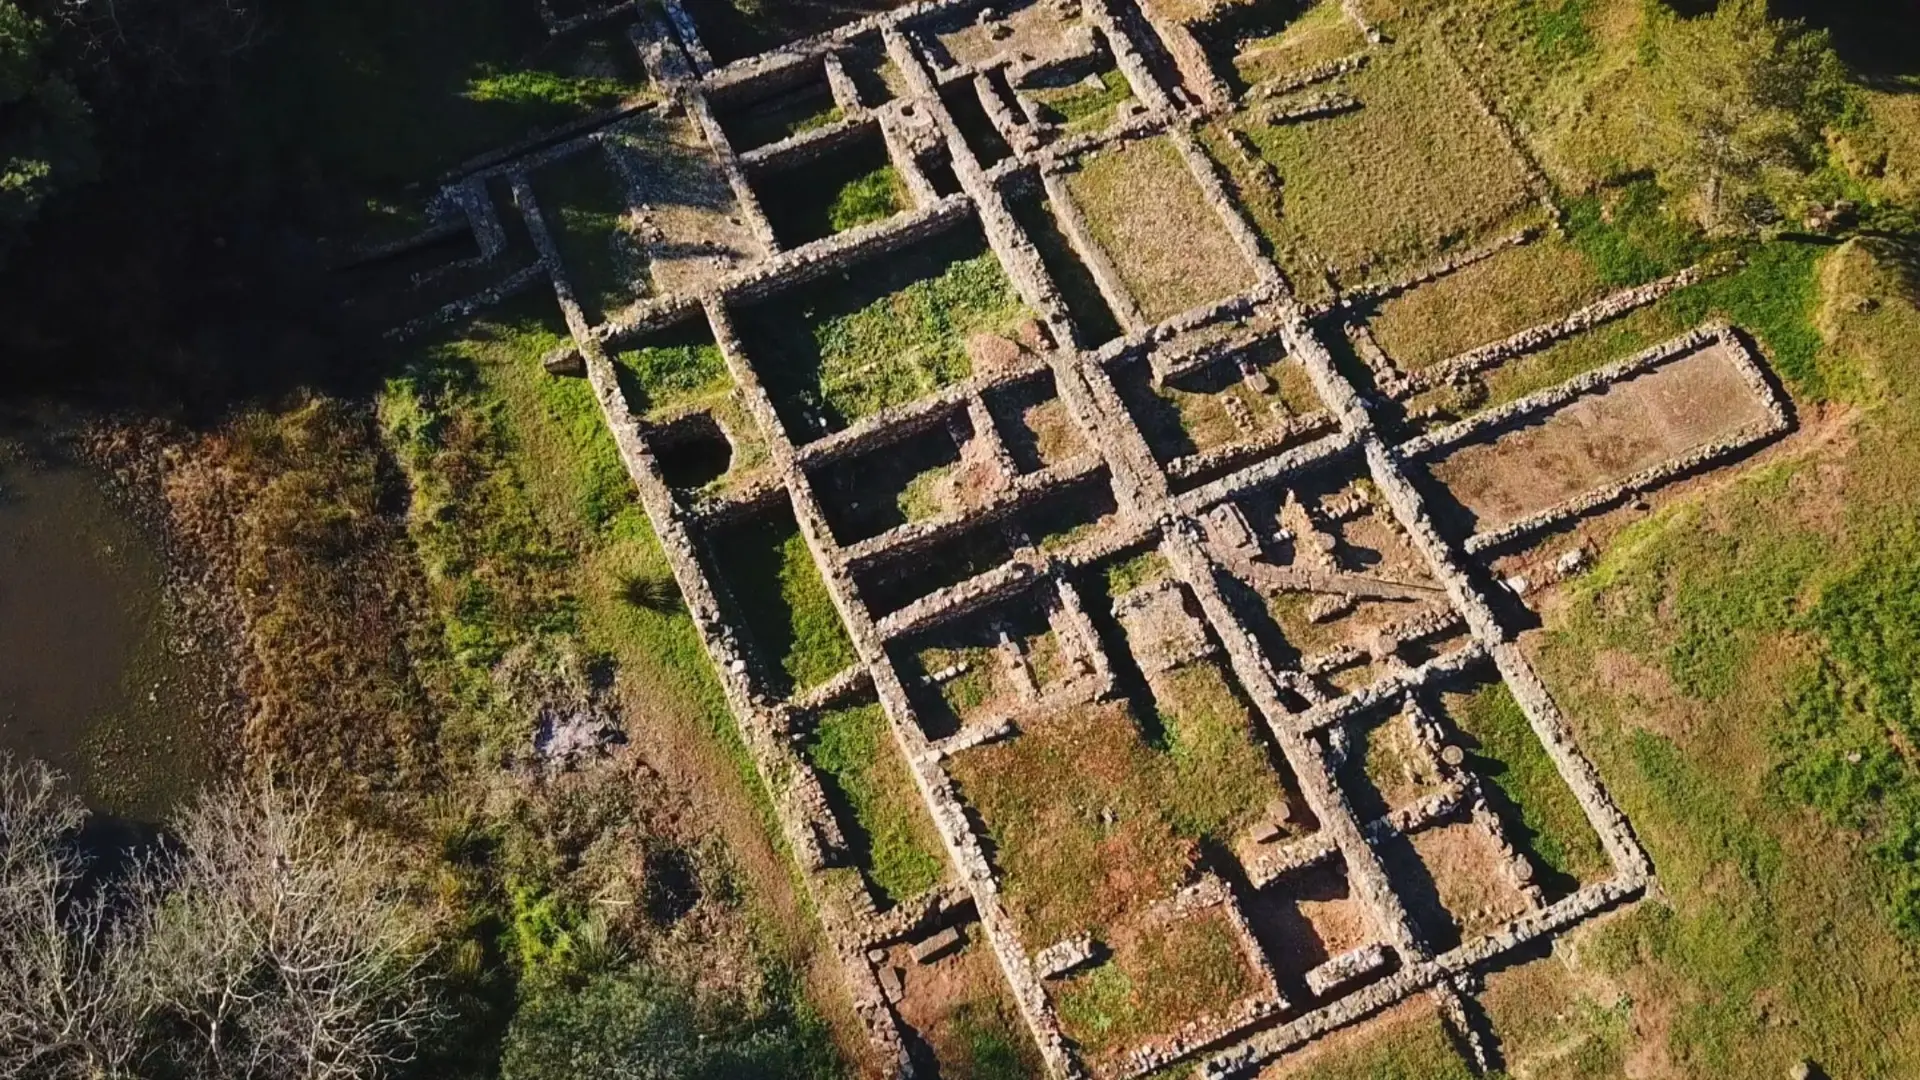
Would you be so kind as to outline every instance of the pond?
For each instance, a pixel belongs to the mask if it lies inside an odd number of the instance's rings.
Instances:
[[[0,438],[0,752],[46,760],[72,779],[75,788],[95,809],[131,819],[155,820],[213,771],[209,741],[216,682],[209,645],[200,645],[166,591],[166,566],[158,546],[92,469],[65,461],[58,453]]]

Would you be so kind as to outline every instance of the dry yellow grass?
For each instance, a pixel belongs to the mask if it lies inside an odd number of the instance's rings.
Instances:
[[[1177,148],[1164,137],[1129,143],[1086,162],[1067,182],[1071,195],[1088,220],[1095,241],[1106,252],[1144,315],[1153,322],[1251,287],[1253,271],[1214,210],[1206,202]]]
[[[1289,232],[1296,230],[1315,254],[1333,263],[1344,285],[1378,278],[1397,268],[1490,238],[1537,213],[1527,190],[1524,164],[1493,123],[1475,109],[1465,88],[1440,53],[1437,38],[1423,37],[1375,54],[1375,62],[1341,84],[1363,107],[1336,117],[1270,127],[1254,112],[1241,113],[1231,122],[1245,132],[1284,181],[1284,220]],[[1299,247],[1295,236],[1268,234],[1278,250]],[[1264,232],[1274,225],[1255,216]]]
[[[1450,276],[1386,302],[1369,324],[1379,342],[1402,370],[1415,370],[1479,346],[1558,319],[1606,293],[1587,258],[1574,247],[1558,240],[1546,239],[1501,253]]]

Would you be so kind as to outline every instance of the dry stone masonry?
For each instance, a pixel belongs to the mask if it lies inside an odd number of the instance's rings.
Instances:
[[[1195,128],[1230,111],[1296,124],[1368,105],[1329,85],[1370,62],[1366,52],[1236,91],[1185,23],[1130,0],[935,0],[902,6],[734,63],[715,63],[697,16],[677,0],[556,17],[540,9],[556,36],[623,19],[655,92],[471,163],[445,178],[426,233],[371,260],[471,234],[478,251],[447,271],[497,270],[486,287],[401,323],[395,336],[415,335],[535,288],[551,287],[574,341],[544,360],[553,377],[589,380],[820,914],[876,1057],[893,1076],[927,1073],[906,1017],[924,968],[984,950],[1051,1075],[1133,1077],[1187,1061],[1201,1077],[1245,1076],[1307,1042],[1426,992],[1478,1066],[1498,1058],[1472,999],[1476,972],[1646,892],[1654,869],[1489,595],[1481,556],[1743,452],[1791,427],[1789,407],[1738,330],[1715,323],[1622,362],[1405,442],[1379,420],[1385,404],[1498,366],[1660,299],[1710,271],[1697,267],[1415,372],[1401,372],[1365,326],[1367,309],[1539,235],[1486,236],[1411,273],[1310,309],[1299,302]],[[1118,1053],[1092,1054],[1068,1035],[1057,1006],[1063,986],[1111,957],[1106,927],[1049,941],[1023,938],[982,821],[951,774],[954,759],[1026,737],[1061,713],[1120,699],[1126,678],[1153,686],[1201,667],[1228,677],[1292,784],[1215,866],[1205,861],[1170,895],[1146,898],[1131,931],[1152,934],[1197,918],[1223,920],[1255,987]],[[958,380],[837,427],[775,404],[786,362],[740,331],[740,312],[800,288],[828,286],[962,229],[978,233],[1032,321]],[[1443,525],[1416,478],[1424,461],[1715,345],[1764,405],[1764,421],[1493,531],[1464,535]],[[1154,323],[1118,268],[1129,263],[1064,180],[1076,164],[1131,141],[1166,138],[1253,286]],[[1469,764],[1439,694],[1465,677],[1504,682],[1608,855],[1610,873],[1551,896]],[[949,865],[928,895],[888,907],[859,874],[847,827],[802,747],[823,710],[875,702]],[[777,515],[795,524],[857,660],[818,685],[789,691],[747,624],[710,541],[716,534]],[[590,315],[541,196],[541,169],[594,154],[617,180],[650,268],[644,293],[604,316]],[[1459,827],[1479,836],[1521,906],[1491,929],[1439,950],[1419,923],[1382,848],[1392,841]],[[799,245],[784,243],[767,211],[789,172],[869,140],[884,148],[909,204],[888,218]],[[968,476],[964,501],[847,540],[825,474],[898,459],[909,440],[950,439]],[[1283,979],[1251,923],[1255,894],[1284,896],[1299,873],[1337,869],[1365,915],[1367,940]],[[651,419],[637,413],[614,355],[673,327],[709,330],[732,387],[727,417],[705,403]],[[1349,787],[1353,726],[1385,717],[1405,728],[1419,798],[1368,811]],[[1108,61],[1129,96],[1098,129],[1067,130],[1034,97],[1042,85]],[[834,110],[825,120],[741,152],[728,137],[729,116],[811,85]],[[1171,451],[1142,415],[1141,396],[1185,394],[1219,406],[1215,442]],[[676,488],[662,463],[696,438],[720,439],[736,460],[723,486]],[[991,648],[933,671],[909,669],[910,641],[986,620]],[[1012,691],[945,731],[930,732],[926,701],[946,688],[992,677]],[[1111,312],[1119,335],[1100,342],[1062,293],[1060,245]],[[1085,584],[1120,559],[1150,555],[1164,571],[1100,596],[1099,624]],[[905,592],[957,545],[991,541],[1005,554]],[[1242,135],[1224,148],[1246,159],[1278,212],[1285,182]],[[1551,189],[1510,124],[1476,92],[1471,103],[1507,132],[1549,210]],[[1015,206],[1043,194],[1056,248],[1039,247]],[[1036,524],[1051,507],[1102,507],[1060,540]],[[1344,333],[1374,384],[1357,388],[1323,341]],[[1050,652],[1019,635],[1001,613],[1036,612]],[[1276,378],[1298,377],[1314,405],[1281,409]],[[1279,634],[1315,639],[1276,648],[1267,610],[1298,612]],[[1376,50],[1393,47],[1351,1],[1344,8]]]

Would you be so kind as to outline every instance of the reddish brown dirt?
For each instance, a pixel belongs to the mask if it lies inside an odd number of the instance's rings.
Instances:
[[[1762,403],[1742,378],[1722,348],[1714,346],[1565,405],[1544,418],[1452,452],[1431,469],[1436,480],[1447,486],[1484,532],[1514,522],[1678,456],[1766,417]]]
[[[1427,830],[1413,836],[1410,842],[1431,877],[1440,901],[1465,938],[1474,938],[1525,912],[1529,908],[1523,895],[1511,885],[1492,837],[1476,825],[1461,822]]]
[[[1362,903],[1351,892],[1341,866],[1331,863],[1294,872],[1252,897],[1247,904],[1247,916],[1283,984],[1298,979],[1325,960],[1368,943],[1373,938],[1372,925]]]

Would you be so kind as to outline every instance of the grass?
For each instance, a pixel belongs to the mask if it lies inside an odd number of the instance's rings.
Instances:
[[[1153,690],[1163,731],[1162,748],[1168,757],[1167,810],[1176,829],[1186,836],[1230,838],[1284,794],[1278,777],[1254,731],[1258,720],[1219,667],[1212,664],[1189,664],[1155,677]]]
[[[1819,334],[1811,319],[1817,297],[1816,264],[1825,246],[1780,240],[1751,249],[1741,269],[1690,286],[1647,308],[1507,363],[1481,377],[1488,392],[1487,407],[1504,403],[1559,383],[1578,374],[1630,356],[1712,318],[1725,318],[1759,340],[1766,363],[1796,392],[1812,400],[1846,399],[1863,392],[1856,375],[1838,357],[1822,356]]]
[[[1345,13],[1339,0],[1318,0],[1296,14],[1299,4],[1243,2],[1225,5],[1223,13],[1214,17],[1196,33],[1216,60],[1216,69],[1230,76],[1240,90],[1364,51],[1367,40]]]
[[[1149,549],[1129,557],[1107,563],[1103,569],[1106,591],[1111,596],[1120,596],[1137,588],[1169,578],[1173,575],[1172,567],[1158,549]]]
[[[745,152],[836,123],[845,115],[823,86],[818,86],[818,93],[792,95],[779,100],[748,107],[722,117],[722,123],[735,152]]]
[[[1664,1001],[1655,1048],[1692,1076],[1756,1075],[1808,1056],[1830,1075],[1906,1075],[1920,1068],[1920,1017],[1898,1005],[1920,996],[1911,962],[1920,867],[1913,839],[1919,777],[1906,748],[1913,745],[1912,673],[1918,663],[1912,631],[1920,550],[1911,513],[1920,428],[1906,399],[1920,335],[1910,280],[1855,245],[1813,267],[1820,345],[1810,366],[1831,376],[1823,384],[1882,387],[1885,398],[1864,397],[1849,439],[1673,507],[1620,536],[1549,629],[1540,664],[1653,857],[1667,902],[1644,906],[1595,936],[1592,962],[1637,1002]],[[1618,1076],[1622,1058],[1604,1056],[1580,1076]],[[1636,1003],[1633,1030],[1642,1032],[1649,1013]]]
[[[989,1003],[969,1002],[956,1009],[949,1020],[955,1045],[952,1060],[943,1060],[943,1075],[970,1080],[1021,1080],[1040,1075],[1044,1069],[1020,1019],[1005,1002],[995,1001]]]
[[[637,267],[638,255],[623,223],[628,196],[602,155],[591,150],[565,159],[535,175],[536,195],[557,247],[564,272],[589,322],[598,324],[608,314],[638,298],[645,290],[644,276]]]
[[[779,239],[790,247],[809,243],[850,229],[886,219],[909,208],[912,203],[904,184],[890,162],[884,145],[877,136],[798,167],[761,178],[757,188],[764,209]]]
[[[706,403],[729,394],[734,386],[723,357],[703,321],[695,320],[649,338],[643,345],[614,353],[613,358],[631,407],[637,412],[658,416],[692,405]]]
[[[1711,249],[1697,229],[1676,212],[1666,191],[1652,178],[1638,178],[1624,185],[1568,200],[1565,227],[1569,241],[1586,255],[1603,283],[1617,288],[1642,284],[1671,274],[1703,258]]]
[[[1118,106],[1132,97],[1131,87],[1124,74],[1116,68],[1107,68],[1096,75],[1100,84],[1096,87],[1075,83],[1069,86],[1032,91],[1032,96],[1044,106],[1046,119],[1076,133],[1102,130],[1112,123]]]
[[[965,752],[952,761],[952,773],[986,825],[1005,884],[1007,903],[1030,941],[1048,944],[1082,930],[1098,933],[1179,887],[1201,843],[1229,846],[1239,831],[1284,793],[1253,728],[1251,715],[1219,668],[1196,664],[1156,678],[1153,703],[1083,706],[1055,712],[1010,740]]]
[[[1124,144],[1087,161],[1066,179],[1068,191],[1082,212],[1093,239],[1106,254],[1147,320],[1155,322],[1239,291],[1252,284],[1252,269],[1211,206],[1205,201],[1176,146],[1166,137]]]
[[[818,412],[831,430],[965,379],[972,370],[965,343],[976,334],[1010,335],[1028,315],[1002,270],[977,235],[963,231],[948,234],[864,269],[857,277],[814,284],[741,312],[738,319],[751,356],[782,359],[776,366],[763,361],[760,373],[796,432],[814,430],[808,414]]]
[[[931,519],[947,511],[947,503],[940,490],[947,482],[951,466],[934,469],[915,475],[901,491],[896,501],[898,510],[902,520],[909,523]]]
[[[630,582],[671,578],[669,569],[634,496],[591,390],[584,381],[549,377],[536,362],[562,335],[551,293],[539,290],[416,352],[381,393],[381,429],[411,490],[407,535],[427,571],[433,619],[446,646],[414,651],[415,671],[446,692],[440,759],[456,776],[470,764],[517,753],[530,736],[528,713],[513,706],[499,672],[502,658],[530,653],[547,663],[567,653],[604,659],[617,674],[623,710],[651,726],[650,754],[698,779],[705,807],[737,807],[707,824],[706,841],[726,849],[725,863],[751,891],[720,902],[718,926],[737,926],[748,958],[771,972],[760,1005],[743,1004],[743,1015],[797,1015],[816,1056],[833,1053],[793,968],[810,964],[811,916],[793,909],[791,867],[780,852],[773,811],[729,714],[692,620],[680,605],[630,603]],[[569,864],[550,862],[542,838],[521,836],[527,823],[505,825],[501,859],[524,893],[515,911],[560,910],[558,896],[583,906],[590,896],[571,888]]]
[[[1207,1014],[1218,1015],[1259,988],[1240,941],[1222,913],[1209,910],[1164,927],[1143,928],[1120,941],[1109,958],[1097,966],[1065,979],[1054,995],[1064,1032],[1097,1059],[1129,1048],[1148,1038],[1168,1034]]]
[[[741,617],[763,659],[779,669],[770,673],[782,691],[805,689],[830,679],[858,658],[804,539],[789,513],[729,529],[710,538],[715,566],[728,585]]]
[[[1486,343],[1504,339],[1527,328],[1556,321],[1604,294],[1603,282],[1585,252],[1576,246],[1548,238],[1513,248],[1386,302],[1368,323],[1380,344],[1401,370],[1417,370]]]
[[[1467,1080],[1478,1075],[1454,1048],[1441,1022],[1419,1006],[1403,1006],[1400,1012],[1378,1022],[1372,1031],[1362,1031],[1365,1037],[1334,1041],[1301,1057],[1298,1065],[1283,1066],[1268,1073],[1275,1080]]]
[[[1026,939],[1039,948],[1081,931],[1100,931],[1173,891],[1185,880],[1197,852],[1191,840],[1177,834],[1158,797],[1160,760],[1142,740],[1123,706],[1064,709],[1010,740],[970,750],[952,759],[949,767],[964,796],[985,822],[1008,908]]]
[[[933,516],[947,509],[941,495],[942,483],[959,463],[959,449],[945,429],[938,429],[891,444],[877,451],[842,462],[821,474],[819,486],[825,509],[837,538],[844,543],[856,543],[910,522]]]
[[[904,762],[894,744],[884,715],[875,704],[824,713],[806,747],[806,755],[848,803],[859,832],[864,834],[865,869],[872,884],[892,903],[904,903],[920,897],[939,882],[943,868],[940,844]]]
[[[1606,875],[1611,864],[1578,803],[1510,693],[1502,683],[1491,682],[1468,693],[1449,694],[1445,706],[1449,717],[1467,739],[1468,768],[1485,781],[1490,801],[1507,826],[1508,838],[1544,872],[1543,886],[1558,895]]]
[[[1360,110],[1306,123],[1270,126],[1243,118],[1235,122],[1285,182],[1285,218],[1254,212],[1255,221],[1296,281],[1313,277],[1321,260],[1332,262],[1343,285],[1388,276],[1392,271],[1484,240],[1534,213],[1521,163],[1496,127],[1468,104],[1467,91],[1436,54],[1433,40],[1414,38],[1376,55],[1374,63],[1349,77],[1344,88],[1364,105]],[[1236,153],[1214,139],[1216,157],[1243,175]]]

